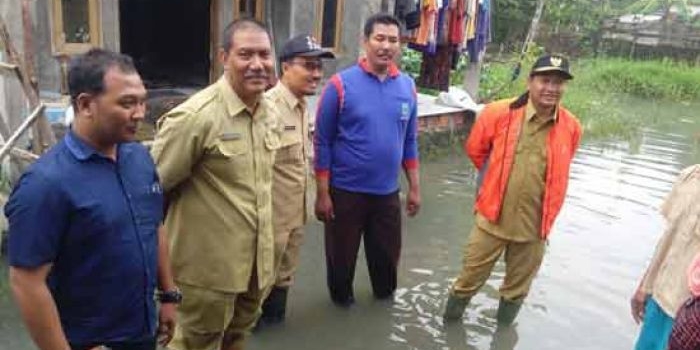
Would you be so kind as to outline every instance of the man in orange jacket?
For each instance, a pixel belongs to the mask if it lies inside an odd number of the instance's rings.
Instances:
[[[505,253],[506,275],[500,290],[501,297],[497,315],[499,325],[511,325],[517,315],[543,259],[547,237],[564,200],[571,163],[581,135],[581,127],[575,116],[559,104],[568,80],[572,79],[567,58],[555,55],[546,55],[538,59],[533,66],[527,82],[528,91],[520,97],[488,104],[475,123],[465,144],[465,151],[484,178],[477,193],[475,223],[466,246],[461,273],[451,288],[444,315],[445,322],[459,320],[471,298],[487,280],[496,261]]]

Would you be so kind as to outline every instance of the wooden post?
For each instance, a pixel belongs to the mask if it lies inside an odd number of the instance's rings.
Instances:
[[[38,82],[34,70],[34,46],[32,22],[30,12],[30,0],[22,0],[22,22],[24,34],[22,38],[23,42],[23,48],[25,76],[33,89],[38,91]]]
[[[24,161],[32,162],[39,158],[39,156],[25,150],[14,147],[10,151],[11,156]],[[2,140],[2,143],[0,143],[0,147],[4,145],[5,140],[9,139],[11,137],[11,133],[9,128],[2,113],[0,113],[0,140]]]
[[[390,9],[391,6],[392,8],[392,1],[388,0],[381,0],[380,11],[383,12],[389,13],[393,13],[393,9]]]
[[[36,120],[42,116],[46,105],[40,104],[34,111],[33,111],[31,115],[27,117],[20,127],[13,133],[4,145],[0,149],[0,162],[10,151],[19,138]]]
[[[480,84],[481,68],[482,64],[480,59],[478,62],[472,62],[470,59],[464,73],[463,86],[464,89],[470,96],[474,101],[479,101],[479,88]]]
[[[4,20],[0,15],[0,40],[4,44],[5,50],[11,64],[17,65],[16,73],[17,77],[21,84],[24,92],[28,99],[29,103],[31,109],[35,109],[39,106],[40,102],[36,85],[30,81],[31,77],[28,73],[27,66],[31,66],[32,62],[23,62],[13,45],[6,25]],[[48,122],[42,111],[35,124],[33,138],[33,151],[37,154],[42,154],[56,142],[55,137]],[[22,10],[25,11],[25,5],[27,5],[26,9],[28,17],[28,0],[24,0]],[[25,47],[25,51],[33,49],[30,47]],[[31,35],[31,33],[25,33],[25,35]]]
[[[11,134],[11,131],[8,126],[2,113],[0,113],[0,136],[2,136],[2,140],[5,140],[9,138]]]
[[[22,16],[24,32],[24,55],[25,59],[24,64],[26,71],[23,73],[33,92],[34,101],[30,101],[30,108],[34,108],[39,105],[38,82],[34,70],[35,64],[34,49],[33,30],[30,12],[30,4],[34,2],[31,0],[22,0]],[[41,155],[50,148],[56,142],[55,137],[48,121],[42,111],[42,113],[34,124],[33,129],[32,146],[34,153]]]
[[[18,67],[17,65],[0,62],[0,69],[2,69],[14,72]]]
[[[276,40],[275,27],[273,21],[273,4],[269,4],[264,7],[264,22],[268,29],[271,41],[272,57],[276,57],[276,46],[275,44]],[[274,67],[274,79],[275,83],[278,76],[279,78],[281,68],[276,64],[272,67]]]

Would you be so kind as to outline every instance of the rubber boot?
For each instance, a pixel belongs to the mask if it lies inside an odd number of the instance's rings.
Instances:
[[[501,298],[499,302],[499,305],[496,318],[499,326],[509,326],[513,323],[519,312],[523,303],[523,299],[511,301]]]
[[[490,350],[511,349],[515,349],[518,342],[518,333],[516,327],[512,325],[510,326],[503,326],[499,325],[496,330],[492,337],[492,341],[489,348]]]
[[[267,324],[275,324],[284,321],[286,314],[286,307],[288,288],[284,287],[273,287],[273,288],[262,306],[262,312],[261,321]]]
[[[443,317],[444,322],[449,322],[454,321],[461,320],[466,307],[469,303],[471,298],[460,298],[451,294],[450,294],[446,303],[445,309]]]

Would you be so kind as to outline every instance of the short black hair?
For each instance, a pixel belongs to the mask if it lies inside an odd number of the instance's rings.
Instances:
[[[253,18],[247,17],[242,17],[233,21],[226,26],[223,32],[222,47],[225,52],[229,52],[229,51],[233,44],[233,36],[237,31],[245,29],[257,29],[266,33],[271,42],[272,41],[270,34],[266,26],[261,22]]]
[[[77,98],[81,93],[99,94],[104,91],[104,76],[110,68],[117,67],[122,73],[138,73],[131,57],[127,55],[99,48],[94,48],[83,54],[76,57],[71,61],[68,73],[68,84],[69,92],[73,106],[77,111]]]
[[[395,25],[401,31],[402,28],[401,23],[396,17],[388,13],[379,13],[371,16],[365,21],[364,28],[364,37],[369,38],[373,31],[376,24]]]

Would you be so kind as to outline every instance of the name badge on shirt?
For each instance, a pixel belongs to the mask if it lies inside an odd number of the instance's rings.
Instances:
[[[235,132],[232,132],[228,133],[223,133],[219,136],[220,140],[224,141],[228,141],[241,139],[242,135],[239,133]]]
[[[296,130],[296,126],[294,125],[285,125],[284,130],[287,131],[292,131]]]
[[[401,120],[405,120],[409,119],[410,115],[410,108],[408,103],[404,102],[402,103],[401,104]]]

